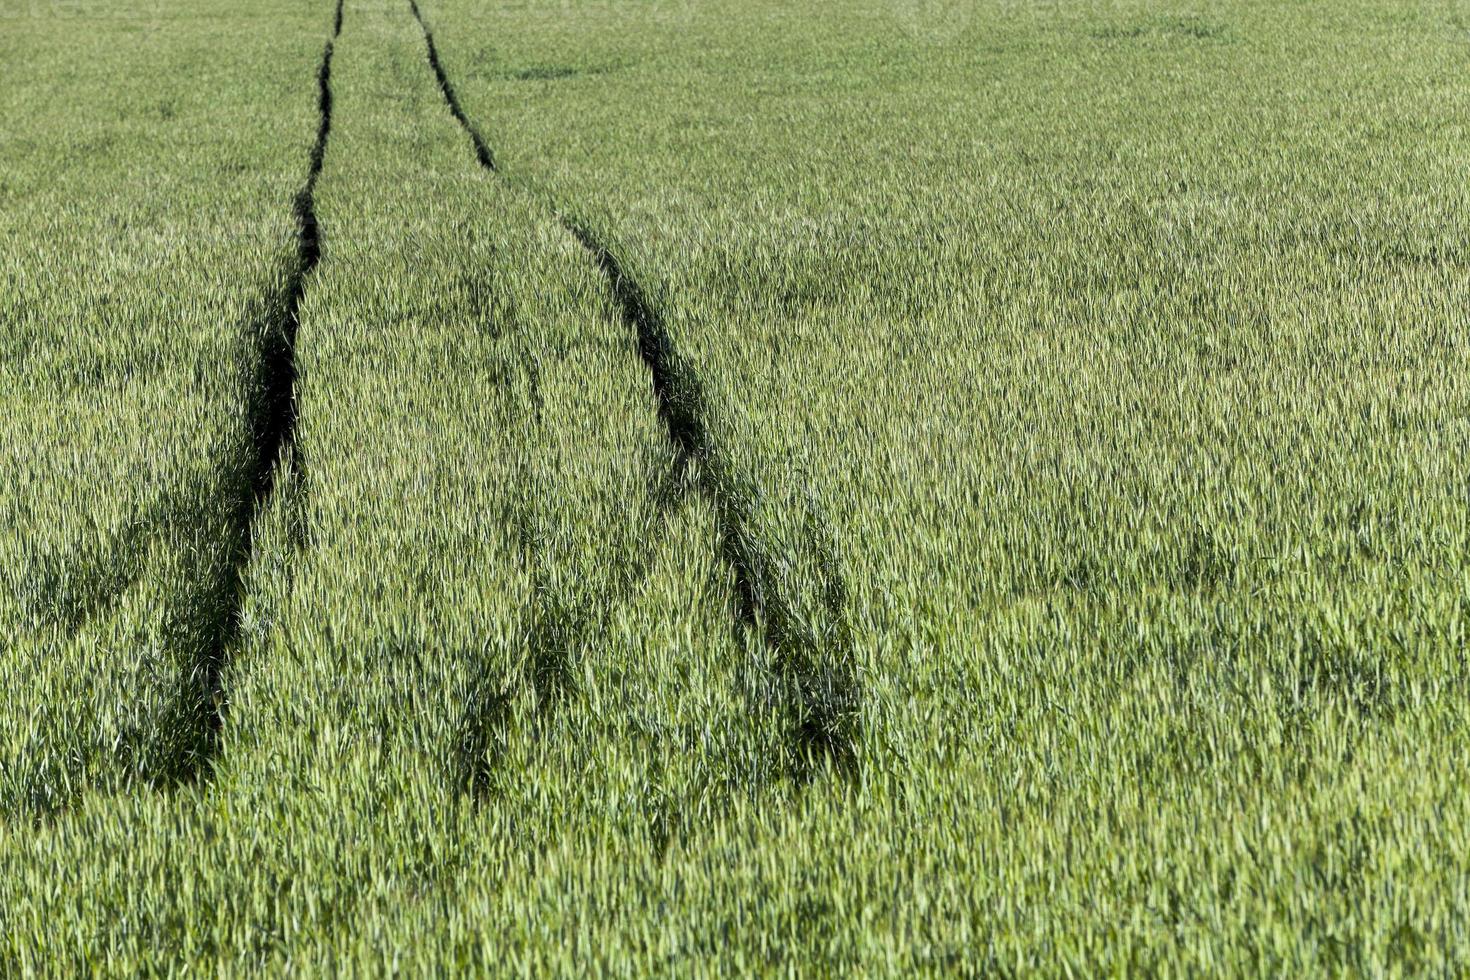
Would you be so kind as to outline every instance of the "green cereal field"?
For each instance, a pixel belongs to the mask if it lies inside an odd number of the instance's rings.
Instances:
[[[1455,977],[1470,965],[1470,0],[0,0],[0,976]]]

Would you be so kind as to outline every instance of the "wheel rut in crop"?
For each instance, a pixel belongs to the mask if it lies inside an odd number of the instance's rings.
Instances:
[[[303,470],[294,439],[297,416],[295,347],[299,313],[307,279],[321,258],[321,233],[313,201],[332,124],[331,68],[334,44],[341,30],[342,2],[337,0],[332,37],[326,42],[316,76],[318,123],[305,183],[292,201],[295,247],[281,256],[282,268],[241,322],[237,368],[246,421],[236,440],[209,453],[213,467],[181,486],[171,488],[97,546],[46,559],[30,586],[31,611],[42,621],[72,631],[114,607],[127,590],[159,562],[158,593],[147,600],[161,611],[155,656],[163,661],[161,687],[147,691],[144,715],[103,740],[80,732],[65,757],[45,758],[20,778],[33,784],[23,808],[42,815],[63,810],[83,787],[84,773],[104,770],[115,775],[102,789],[137,781],[162,789],[209,777],[224,721],[224,672],[239,638],[244,579],[262,514],[276,493],[298,494]]]
[[[493,171],[497,170],[494,158],[487,144],[465,114],[439,57],[432,31],[423,17],[416,0],[409,0],[410,8],[424,35],[430,67],[434,73],[442,95],[451,114],[472,140],[478,163],[487,170]]]
[[[538,590],[529,618],[523,625],[527,637],[522,656],[510,666],[508,676],[503,669],[505,663],[482,655],[470,658],[476,665],[460,724],[453,780],[476,797],[488,797],[507,744],[518,725],[516,703],[518,696],[529,696],[531,709],[520,719],[527,732],[538,741],[545,737],[559,708],[575,689],[575,657],[594,634],[592,616],[585,605],[568,603],[563,597]]]
[[[515,501],[500,515],[504,524],[515,532],[521,566],[528,570],[529,600],[520,619],[513,650],[499,641],[470,653],[470,681],[459,729],[453,780],[479,798],[490,796],[512,738],[520,735],[541,743],[549,740],[560,708],[577,693],[582,658],[599,644],[609,625],[608,613],[646,574],[652,549],[616,565],[611,583],[589,588],[586,581],[568,581],[552,573],[557,549],[546,539],[549,529],[534,505]],[[523,470],[515,478],[524,485],[533,478]]]
[[[335,45],[342,31],[343,0],[337,0],[331,37],[325,43],[317,74],[318,127],[309,156],[307,176],[291,205],[296,228],[296,252],[279,293],[269,301],[267,315],[252,327],[255,348],[251,373],[246,452],[238,470],[221,480],[229,500],[229,543],[225,561],[201,580],[206,593],[194,607],[208,612],[208,622],[199,624],[206,639],[190,682],[199,685],[193,728],[198,733],[173,775],[177,781],[189,781],[207,772],[218,749],[224,718],[223,674],[239,636],[245,572],[252,553],[259,521],[281,481],[283,468],[289,468],[299,488],[303,468],[295,438],[298,415],[295,354],[300,310],[308,279],[320,263],[322,235],[315,209],[315,191],[323,166],[332,123],[331,71]]]
[[[749,686],[758,707],[774,706],[785,719],[787,772],[802,784],[827,770],[847,774],[856,768],[855,730],[861,694],[852,658],[846,612],[847,594],[832,549],[813,540],[825,578],[819,599],[829,627],[818,632],[783,594],[777,570],[752,533],[754,495],[734,476],[713,443],[705,423],[706,407],[698,375],[680,355],[655,305],[609,246],[581,222],[558,213],[558,220],[594,262],[606,281],[622,320],[636,337],[639,355],[649,374],[666,435],[676,454],[676,474],[693,476],[676,482],[703,495],[715,512],[722,558],[734,576],[736,617],[746,632],[762,638],[772,654],[764,681]],[[501,173],[486,141],[465,113],[444,68],[430,28],[415,0],[408,2],[425,38],[428,60],[451,114],[471,140],[479,166],[492,173]]]
[[[759,706],[777,705],[787,717],[792,773],[804,782],[828,764],[845,771],[854,765],[853,729],[858,702],[857,680],[852,670],[846,623],[847,594],[831,547],[808,534],[808,542],[824,572],[820,604],[833,633],[822,637],[795,609],[782,590],[775,565],[751,530],[755,525],[751,511],[755,494],[738,480],[714,446],[705,424],[706,404],[698,376],[678,352],[660,314],[614,253],[583,226],[564,219],[563,224],[597,263],[611,289],[624,322],[636,333],[640,357],[648,370],[668,439],[676,451],[675,471],[693,476],[679,485],[695,488],[715,510],[722,558],[733,573],[737,618],[744,627],[765,639],[774,654],[770,678],[752,687]]]

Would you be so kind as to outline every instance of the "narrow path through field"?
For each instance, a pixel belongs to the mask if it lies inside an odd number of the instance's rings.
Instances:
[[[855,740],[860,688],[852,660],[845,608],[848,597],[832,550],[823,542],[813,541],[825,579],[820,601],[837,634],[819,638],[782,593],[776,570],[753,534],[752,495],[733,474],[713,443],[704,420],[707,409],[698,375],[677,350],[660,314],[609,246],[586,225],[559,211],[556,218],[594,261],[607,282],[621,317],[637,339],[639,354],[648,371],[668,439],[676,454],[676,470],[693,478],[674,481],[681,487],[692,486],[708,501],[716,515],[722,556],[735,579],[737,620],[749,631],[762,637],[774,652],[772,676],[752,694],[759,708],[774,707],[786,718],[791,775],[803,783],[827,767],[846,773],[856,766]],[[407,0],[425,38],[428,59],[450,112],[469,137],[481,167],[493,173],[501,173],[486,141],[464,111],[440,59],[432,31],[415,0]]]

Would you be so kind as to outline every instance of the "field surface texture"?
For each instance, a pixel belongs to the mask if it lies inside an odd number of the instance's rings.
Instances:
[[[0,921],[0,975],[1135,975],[1458,975],[1470,969],[1470,238],[1470,7],[1458,0],[239,0],[0,0]]]

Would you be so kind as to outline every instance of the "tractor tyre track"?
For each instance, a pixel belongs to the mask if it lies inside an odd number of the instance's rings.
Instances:
[[[211,473],[196,484],[167,493],[98,548],[46,561],[33,588],[32,613],[70,632],[116,604],[124,591],[144,574],[147,551],[162,537],[176,542],[180,563],[165,598],[160,644],[169,668],[161,701],[147,719],[130,725],[96,750],[107,753],[115,770],[160,790],[209,778],[219,747],[225,712],[224,674],[240,638],[245,579],[260,523],[277,490],[298,495],[304,473],[295,442],[297,418],[295,349],[305,284],[321,259],[321,231],[314,204],[315,187],[322,170],[332,119],[331,70],[334,46],[342,28],[343,0],[337,0],[332,33],[326,42],[316,75],[318,124],[305,182],[291,203],[295,229],[295,254],[282,255],[283,269],[241,326],[240,387],[244,393],[245,425],[237,443],[220,451]],[[73,787],[62,797],[46,793],[32,807],[39,813],[53,813],[65,807],[79,787]],[[67,569],[73,560],[88,563],[80,573]],[[86,764],[80,754],[68,764]]]
[[[315,189],[323,168],[332,122],[333,101],[331,75],[335,44],[341,33],[344,0],[336,0],[332,33],[324,46],[316,78],[318,117],[316,137],[310,152],[306,179],[292,201],[292,211],[296,229],[296,252],[279,293],[269,301],[267,315],[253,327],[255,350],[251,370],[246,453],[233,480],[226,474],[221,491],[229,500],[230,526],[226,560],[200,580],[202,593],[194,608],[207,611],[208,622],[187,626],[202,627],[206,641],[189,682],[198,688],[194,726],[198,736],[172,777],[184,783],[207,773],[218,750],[225,709],[224,673],[240,636],[245,573],[253,551],[259,523],[288,467],[298,490],[305,472],[295,438],[298,419],[296,347],[301,307],[308,279],[320,263],[322,234],[315,208]]]
[[[693,488],[709,503],[715,514],[722,558],[733,574],[737,619],[745,628],[763,637],[774,651],[775,682],[757,685],[757,706],[777,705],[787,717],[793,775],[803,782],[829,763],[844,771],[855,765],[854,731],[858,700],[857,682],[848,652],[851,644],[844,624],[836,643],[823,642],[783,596],[775,566],[750,529],[755,526],[751,503],[756,494],[740,484],[713,445],[705,424],[706,404],[699,377],[678,352],[659,312],[613,252],[582,225],[563,218],[562,223],[595,261],[609,284],[624,323],[636,333],[639,353],[650,376],[667,436],[676,453],[675,472],[694,475],[679,485]],[[846,590],[831,549],[815,539],[809,541],[827,574],[821,602],[832,622],[845,624]]]
[[[409,0],[410,8],[424,35],[429,63],[450,113],[470,137],[480,166],[492,172],[497,170],[496,162],[486,142],[464,113],[455,91],[442,65],[434,40],[432,31],[423,17],[416,0]]]
[[[558,220],[594,262],[605,279],[623,322],[636,336],[639,355],[650,376],[659,415],[676,456],[676,475],[693,473],[693,480],[675,479],[682,492],[692,487],[709,502],[717,518],[721,557],[734,575],[737,620],[746,631],[762,638],[774,652],[772,677],[757,686],[756,700],[764,706],[774,705],[785,718],[790,775],[801,784],[829,769],[845,775],[856,769],[856,726],[861,696],[853,661],[845,608],[848,595],[832,550],[824,542],[813,540],[819,565],[825,572],[821,601],[837,627],[820,637],[782,594],[776,570],[752,535],[752,495],[735,480],[709,437],[704,397],[698,375],[681,356],[655,305],[611,249],[585,225],[558,212]],[[492,173],[501,174],[485,139],[465,113],[440,58],[432,33],[415,0],[408,3],[424,35],[428,60],[450,113],[469,137],[480,167]],[[504,706],[507,691],[483,700]]]

